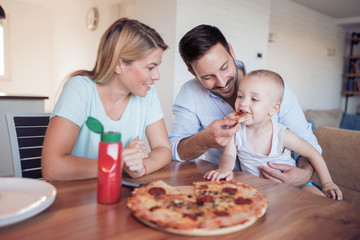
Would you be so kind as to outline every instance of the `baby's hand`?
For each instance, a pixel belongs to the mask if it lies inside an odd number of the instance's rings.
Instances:
[[[322,192],[328,197],[333,199],[342,200],[343,196],[341,191],[337,185],[332,182],[329,182],[322,185]]]
[[[231,171],[220,169],[215,169],[217,170],[212,170],[206,173],[204,173],[206,174],[202,177],[208,180],[215,181],[220,181],[220,180],[225,178],[226,181],[228,181],[232,180],[233,176],[233,172],[230,170]]]

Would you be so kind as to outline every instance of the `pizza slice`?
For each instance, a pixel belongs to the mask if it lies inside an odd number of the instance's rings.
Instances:
[[[253,115],[251,113],[239,110],[241,111],[237,112],[229,113],[225,119],[233,120],[237,123],[240,123],[248,119],[253,117]]]
[[[242,183],[222,181],[216,182],[209,181],[207,182],[194,182],[195,190],[195,194],[198,203],[202,203],[204,214],[204,221],[202,225],[209,229],[217,228],[227,226],[231,226],[241,224],[247,224],[255,221],[263,215],[267,208],[267,201],[257,190],[247,185]]]
[[[149,221],[161,228],[182,229],[182,230],[189,229],[193,229],[198,227],[199,223],[203,221],[201,218],[202,215],[200,210],[198,209],[195,197],[193,195],[193,190],[189,193],[183,193],[176,188],[167,184],[160,180],[134,190],[131,197],[128,200],[127,205],[134,213],[137,218],[141,220]]]

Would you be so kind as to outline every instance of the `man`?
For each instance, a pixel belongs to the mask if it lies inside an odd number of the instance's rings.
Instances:
[[[174,160],[182,161],[193,160],[204,154],[208,161],[218,163],[223,148],[237,131],[239,127],[234,121],[222,119],[228,114],[234,111],[238,83],[246,73],[244,64],[240,61],[235,60],[234,52],[218,28],[207,25],[199,25],[188,32],[181,40],[179,44],[179,51],[190,72],[194,75],[195,79],[191,80],[184,84],[177,97],[173,106],[174,118],[170,139]],[[302,110],[294,93],[285,82],[285,91],[281,109],[274,118],[311,144],[321,153],[321,149],[310,127],[305,118]],[[297,162],[297,167],[281,164],[268,164],[271,167],[259,166],[260,176],[274,181],[287,183],[294,186],[301,186],[307,183],[313,174],[313,169],[306,159],[300,157]],[[240,170],[238,160],[235,169]]]

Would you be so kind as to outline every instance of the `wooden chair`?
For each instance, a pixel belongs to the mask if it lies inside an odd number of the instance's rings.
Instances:
[[[35,178],[42,178],[41,167],[41,156],[43,143],[49,120],[50,113],[27,113],[23,114],[11,113],[7,113],[6,117],[8,128],[12,155],[14,166],[14,177]]]

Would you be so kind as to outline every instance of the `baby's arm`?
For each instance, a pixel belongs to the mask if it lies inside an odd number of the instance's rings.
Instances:
[[[234,136],[232,138],[228,145],[224,147],[223,153],[219,160],[219,164],[218,169],[209,171],[205,173],[203,177],[208,180],[215,181],[219,181],[224,178],[228,181],[232,180],[233,176],[233,174],[232,170],[234,169],[236,158],[236,148],[234,140]]]
[[[342,193],[338,186],[334,184],[330,175],[329,171],[323,158],[320,154],[314,147],[304,140],[299,137],[288,129],[286,129],[284,136],[284,147],[296,152],[302,156],[308,159],[316,171],[319,177],[322,186],[322,190],[325,194],[328,197],[339,200],[342,200]]]

